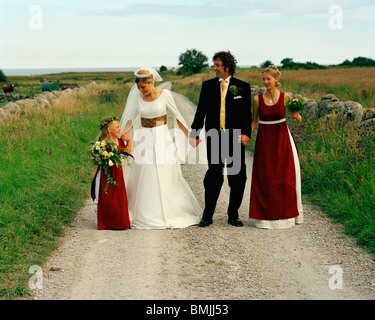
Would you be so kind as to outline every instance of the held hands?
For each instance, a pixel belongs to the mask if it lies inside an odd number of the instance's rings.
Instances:
[[[196,148],[199,144],[201,141],[201,139],[197,139],[189,137],[189,144],[194,148]]]
[[[129,153],[131,152],[131,140],[130,136],[126,133],[124,133],[121,137],[122,140],[124,141],[126,146],[125,151]]]
[[[240,135],[238,138],[238,142],[241,142],[243,146],[247,146],[248,143],[250,139],[247,135]]]

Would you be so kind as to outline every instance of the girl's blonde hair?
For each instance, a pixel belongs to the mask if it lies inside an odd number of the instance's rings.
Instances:
[[[277,80],[276,85],[276,87],[280,87],[281,85],[280,81],[281,75],[281,73],[276,66],[272,65],[270,65],[262,71],[262,75],[265,72],[269,73],[272,76]]]
[[[115,121],[120,121],[119,117],[117,116],[107,116],[101,120],[99,127],[100,129],[99,136],[98,134],[97,140],[104,140],[108,138],[108,127]]]

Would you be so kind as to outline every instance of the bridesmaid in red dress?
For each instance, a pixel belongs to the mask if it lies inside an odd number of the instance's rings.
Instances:
[[[249,217],[253,226],[266,229],[281,228],[287,228],[303,222],[303,213],[301,191],[301,179],[298,153],[294,141],[286,123],[285,114],[285,102],[292,98],[289,95],[278,90],[281,73],[275,66],[270,66],[262,72],[262,80],[267,92],[254,97],[252,131],[259,125],[255,146],[251,185]],[[299,113],[291,113],[292,118],[301,123],[302,119]]]
[[[128,207],[127,196],[126,192],[122,165],[112,165],[110,173],[117,185],[112,184],[111,183],[105,193],[105,189],[108,179],[101,167],[98,167],[94,178],[91,185],[91,196],[96,206],[97,220],[97,230],[120,230],[130,228]],[[118,138],[121,130],[119,121],[113,120],[118,118],[111,117],[113,118],[104,118],[102,122],[103,126],[99,135],[99,140],[106,140],[117,144],[119,148],[126,148],[124,141]]]

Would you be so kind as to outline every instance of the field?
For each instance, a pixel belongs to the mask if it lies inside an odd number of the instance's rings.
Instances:
[[[27,280],[31,277],[27,270],[33,265],[42,265],[48,255],[59,246],[59,238],[64,232],[64,225],[70,222],[89,195],[89,187],[95,170],[86,152],[98,133],[98,119],[113,113],[121,115],[133,77],[132,73],[73,73],[66,74],[25,77],[8,77],[8,82],[17,83],[16,93],[30,94],[41,93],[41,83],[50,80],[84,85],[93,81],[106,84],[100,90],[92,91],[89,95],[72,97],[62,100],[56,107],[25,116],[14,116],[10,121],[0,125],[2,151],[0,157],[0,299],[14,299],[28,294]],[[373,195],[375,191],[375,134],[373,128],[368,129],[355,127],[338,119],[330,123],[307,119],[304,115],[304,123],[299,126],[289,123],[298,144],[302,169],[303,189],[306,199],[320,206],[326,214],[345,225],[347,232],[357,238],[358,242],[375,254],[375,204]],[[355,100],[366,106],[374,105],[374,69],[337,69],[312,72],[307,77],[303,71],[283,72],[283,90],[301,94],[297,89],[308,90],[302,95],[318,99],[323,92],[328,93],[327,87],[342,100]],[[162,75],[165,80],[178,80],[173,89],[182,92],[197,104],[202,80],[215,77],[210,69],[204,73],[184,78],[168,73]],[[243,70],[236,75],[252,84],[262,85],[256,78],[260,76],[259,72]],[[342,81],[354,81],[349,83],[339,82],[340,77],[329,78],[335,71],[346,72],[341,75]],[[361,74],[366,74],[367,81],[356,87],[360,82]],[[253,148],[256,134],[253,135],[249,149]],[[111,91],[111,95],[106,97],[102,94],[104,90]],[[313,81],[313,75],[321,82]],[[295,87],[286,87],[290,82]],[[361,94],[364,89],[368,94]]]
[[[334,94],[342,101],[355,101],[361,103],[364,108],[368,108],[375,107],[375,68],[347,68],[344,69],[306,70],[298,70],[282,71],[280,90],[297,94],[319,101],[324,94]],[[214,77],[214,72],[210,70],[203,73],[192,76],[178,81],[174,88],[187,95],[197,104],[200,90],[201,82]],[[261,73],[261,69],[255,70],[239,69],[234,76],[253,85],[263,87]]]
[[[290,70],[282,71],[281,80],[282,85],[280,89],[287,92],[297,93],[312,99],[319,101],[323,95],[330,93],[335,95],[342,101],[355,101],[361,103],[364,108],[368,108],[375,107],[375,68],[338,68],[336,69],[312,70]],[[240,71],[236,76],[240,79],[254,85],[262,86],[261,75],[261,71]]]

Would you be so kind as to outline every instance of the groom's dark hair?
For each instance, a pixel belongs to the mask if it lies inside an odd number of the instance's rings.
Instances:
[[[213,57],[213,61],[220,59],[222,62],[225,69],[228,68],[229,68],[229,72],[232,76],[234,75],[237,64],[237,61],[231,53],[230,51],[222,51],[215,53]]]

